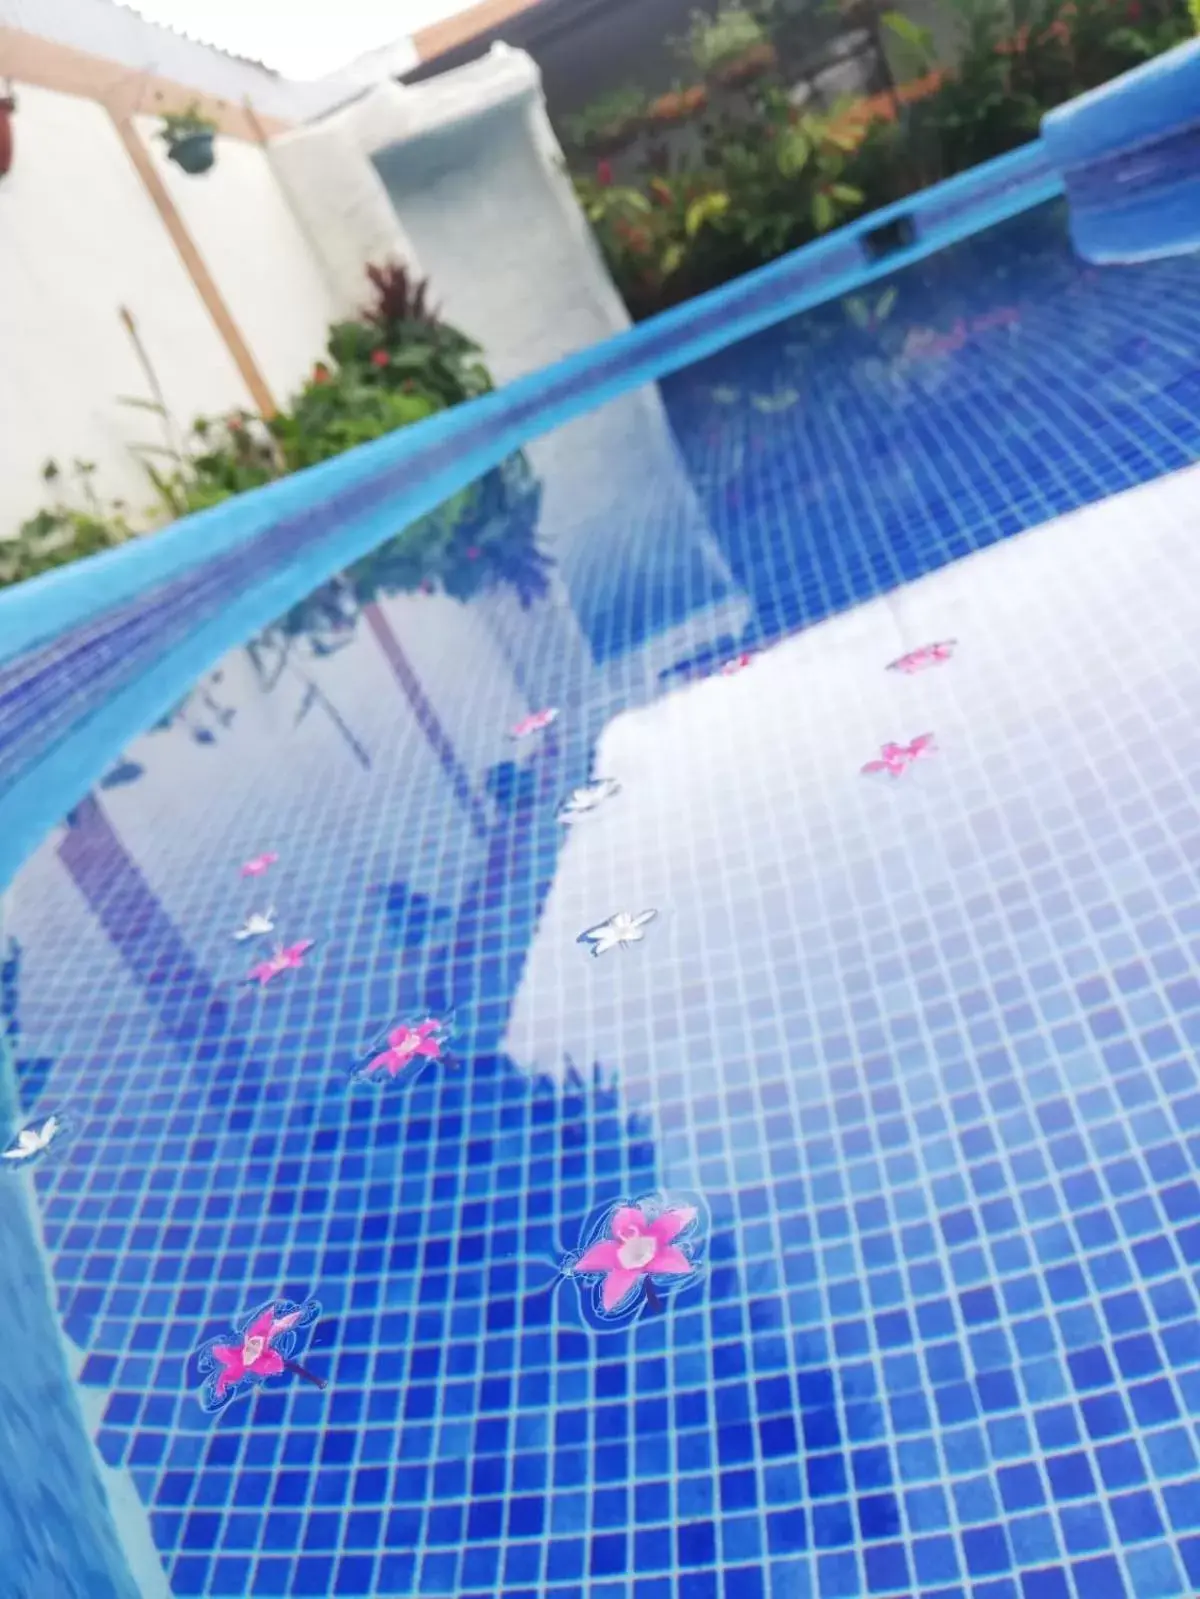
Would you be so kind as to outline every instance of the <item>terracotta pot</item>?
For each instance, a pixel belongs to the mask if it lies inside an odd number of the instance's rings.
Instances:
[[[10,97],[0,97],[0,178],[7,174],[11,167],[13,158],[13,140],[12,117],[15,111],[15,100]]]
[[[749,82],[774,68],[777,63],[775,47],[768,41],[763,41],[740,56],[722,65],[714,74],[716,81],[727,87],[737,86]]]

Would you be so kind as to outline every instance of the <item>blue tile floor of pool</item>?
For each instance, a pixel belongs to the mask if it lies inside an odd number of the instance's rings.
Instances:
[[[69,1127],[33,1171],[62,1325],[82,1351],[103,1460],[131,1477],[175,1595],[424,1595],[572,1599],[1151,1599],[1200,1591],[1200,1014],[1198,517],[1200,438],[1200,260],[1088,273],[1069,256],[1061,211],[1049,207],[847,302],[793,321],[531,445],[548,588],[527,610],[503,582],[472,599],[366,590],[350,623],[308,616],[225,659],[167,724],[139,738],[21,871],[5,907],[4,993],[26,1119],[61,1110]],[[312,1299],[322,1314],[296,1356],[326,1389],[286,1372],[209,1414],[195,1351],[269,1301]],[[614,1317],[571,1264],[625,1202],[697,1213],[678,1236],[693,1273],[640,1278]],[[355,1075],[399,1021],[445,1021],[448,1057],[378,1083]],[[261,990],[242,981],[272,942],[233,939],[248,914],[272,908],[282,942],[313,947]],[[577,936],[616,913],[655,909],[641,940],[593,957]],[[558,807],[592,777],[621,788],[566,826]],[[887,665],[923,645],[955,640],[946,658],[910,675]],[[890,742],[902,775],[861,774]],[[513,725],[548,707],[558,718],[518,740]]]

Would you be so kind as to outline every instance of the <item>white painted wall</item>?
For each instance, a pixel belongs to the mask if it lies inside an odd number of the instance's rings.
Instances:
[[[17,84],[16,160],[0,188],[0,536],[6,536],[47,500],[40,473],[48,456],[65,465],[75,456],[98,463],[97,486],[103,496],[122,498],[139,511],[154,499],[131,444],[162,441],[155,417],[120,405],[118,396],[148,397],[145,380],[117,311],[123,304],[132,311],[175,418],[186,428],[196,416],[253,404],[244,384],[105,110],[87,100]],[[333,293],[273,174],[268,154],[258,146],[219,138],[217,165],[207,174],[191,178],[167,161],[151,117],[138,128],[198,249],[275,397],[282,402],[296,388],[323,351],[328,323],[339,313]]]
[[[617,294],[562,166],[561,152],[546,116],[538,67],[526,53],[498,46],[481,59],[420,84],[381,83],[342,112],[276,137],[271,146],[281,178],[341,293],[361,296],[361,262],[396,253],[430,277],[443,314],[477,339],[498,382],[510,380],[628,327],[628,313]]]
[[[74,456],[98,462],[98,488],[140,506],[152,498],[144,473],[129,452],[129,444],[156,437],[154,417],[118,405],[117,395],[145,396],[145,382],[117,310],[122,304],[132,310],[172,408],[182,417],[250,403],[239,374],[197,294],[105,110],[90,101],[18,84],[14,164],[0,186],[0,529],[7,534],[46,500],[39,470],[48,456],[67,463]]]
[[[301,383],[324,350],[328,326],[339,313],[333,291],[275,177],[264,148],[230,139],[218,140],[218,164],[208,173],[191,177],[169,160],[154,117],[137,118],[137,129],[189,233],[204,260],[278,404],[282,404]]]

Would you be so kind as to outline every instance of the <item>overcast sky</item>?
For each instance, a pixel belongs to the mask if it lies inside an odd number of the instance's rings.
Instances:
[[[132,7],[148,20],[172,26],[192,38],[259,61],[291,77],[310,79],[335,70],[366,51],[405,37],[430,24],[468,8],[473,0],[128,0]]]

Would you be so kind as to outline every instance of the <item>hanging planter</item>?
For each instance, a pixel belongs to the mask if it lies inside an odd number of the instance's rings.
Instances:
[[[165,114],[158,134],[167,147],[168,158],[190,175],[199,175],[211,169],[215,162],[215,142],[216,124],[201,114],[197,103],[193,102],[184,112]]]
[[[16,100],[10,85],[6,93],[0,94],[0,178],[4,177],[11,168],[13,156],[13,141],[12,118],[16,108]]]

